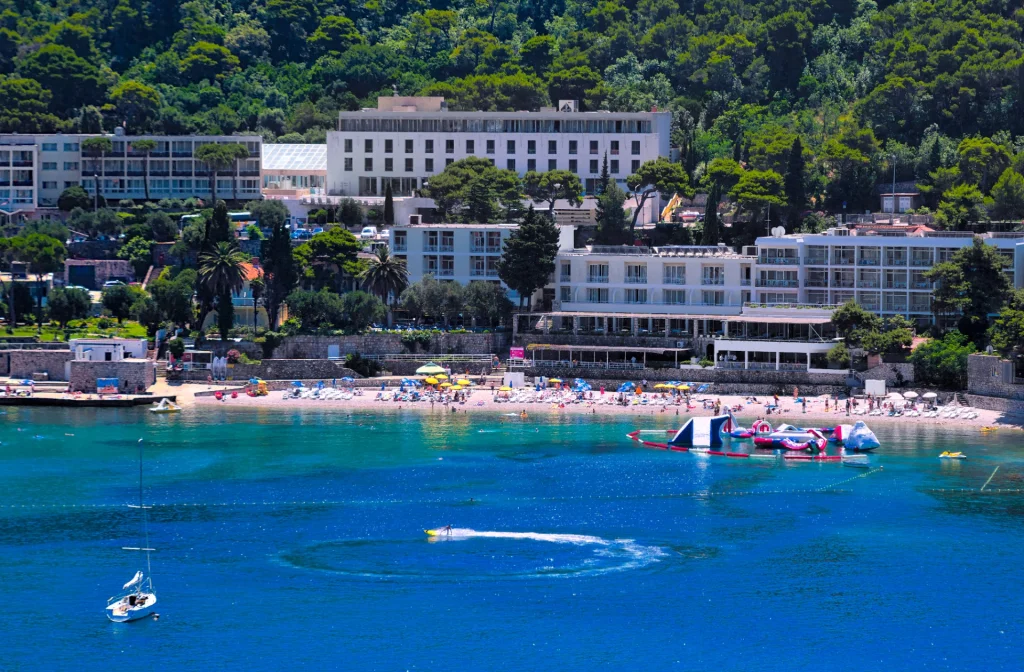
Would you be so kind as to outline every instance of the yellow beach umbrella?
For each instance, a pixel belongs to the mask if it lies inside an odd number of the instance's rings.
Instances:
[[[691,387],[687,385],[678,385],[676,389],[683,391],[688,391]]]
[[[440,380],[447,380],[448,376],[444,374],[435,374],[434,377]]]
[[[655,389],[675,389],[675,386],[663,383],[659,383],[654,386]]]
[[[561,379],[555,378],[551,378],[550,380],[549,378],[549,383],[552,383],[559,384],[563,382]]]
[[[415,372],[420,375],[426,375],[443,374],[446,370],[435,363],[432,362],[420,367]]]
[[[451,385],[450,390],[453,391],[458,391],[463,389],[463,387],[458,384],[454,384],[456,385]]]
[[[461,379],[457,380],[457,385],[462,386],[470,386],[471,384],[472,383],[468,380],[464,379]]]
[[[445,382],[441,383],[440,383],[439,387],[443,387],[441,388],[448,387],[452,387],[451,383]]]
[[[508,386],[503,386],[499,388],[499,391],[506,392],[512,391],[512,388]]]
[[[427,384],[431,385],[435,385],[439,382],[437,378],[432,377],[428,377],[423,381]]]

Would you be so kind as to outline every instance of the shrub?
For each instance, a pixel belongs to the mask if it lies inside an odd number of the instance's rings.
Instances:
[[[97,325],[98,329],[109,329],[114,326],[114,322],[108,318],[103,317],[98,320]]]
[[[697,364],[703,368],[713,367],[715,362],[705,357],[701,359]]]
[[[377,375],[381,369],[380,364],[376,361],[363,359],[359,353],[353,353],[346,356],[346,366],[364,377],[371,377]]]
[[[227,362],[233,364],[238,363],[241,357],[241,352],[236,349],[231,349],[227,351],[226,356]]]
[[[264,358],[271,358],[275,349],[283,342],[284,334],[276,332],[269,331],[264,333],[261,337],[256,338],[254,342],[260,345],[262,349]]]
[[[183,340],[179,338],[175,338],[168,342],[168,351],[177,359],[181,357],[185,351],[185,344]]]

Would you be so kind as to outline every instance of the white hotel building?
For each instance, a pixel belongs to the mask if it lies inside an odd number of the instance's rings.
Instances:
[[[59,196],[66,188],[79,185],[93,196],[98,180],[101,194],[109,201],[145,198],[147,169],[150,199],[195,197],[210,199],[209,172],[204,164],[194,159],[194,152],[205,143],[241,143],[249,149],[249,158],[239,161],[237,168],[229,168],[217,174],[217,198],[247,200],[260,198],[260,182],[262,137],[257,135],[221,136],[177,136],[125,135],[119,130],[109,136],[113,145],[112,152],[96,157],[82,148],[81,144],[90,134],[44,134],[32,135],[0,134],[0,210],[11,212],[4,203],[4,192],[11,188],[14,208],[29,218],[56,207]],[[148,164],[144,153],[133,148],[133,142],[144,138],[156,141],[156,149],[149,153]],[[7,168],[3,165],[7,151],[20,165],[9,165],[9,186],[4,186]],[[24,165],[30,153],[34,164],[30,169]],[[32,170],[31,184],[28,183],[26,170]]]
[[[473,156],[489,159],[495,166],[524,174],[529,171],[567,170],[578,174],[586,192],[593,194],[606,153],[612,177],[624,184],[625,178],[648,160],[669,156],[671,114],[666,112],[634,113],[576,112],[574,101],[562,101],[558,109],[510,112],[458,112],[448,110],[443,98],[419,97],[380,97],[376,109],[339,113],[338,130],[327,134],[327,196],[335,197],[380,198],[390,182],[393,197],[411,197],[451,162]],[[648,210],[651,218],[660,211],[654,202]],[[396,215],[401,222],[403,213],[396,206]]]

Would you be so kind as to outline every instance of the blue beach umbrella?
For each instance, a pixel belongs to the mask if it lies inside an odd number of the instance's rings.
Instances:
[[[293,381],[292,384],[292,386],[299,388],[303,387],[303,383],[300,381]]]
[[[342,377],[341,380],[343,382],[350,382],[348,383],[354,382],[354,378],[346,376],[347,377]]]
[[[251,378],[250,380],[249,378],[249,384],[255,385],[259,383],[259,379],[255,378]]]
[[[618,388],[617,392],[630,392],[634,390],[637,386],[632,382],[625,382]]]

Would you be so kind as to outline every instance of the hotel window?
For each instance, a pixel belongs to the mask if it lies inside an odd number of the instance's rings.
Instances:
[[[434,150],[434,140],[430,139],[425,140],[424,152],[428,154],[432,154]]]
[[[446,158],[445,161],[445,165],[446,167],[450,165],[454,162],[454,159],[452,158]],[[493,166],[493,161],[492,164]]]
[[[393,153],[393,139],[384,139],[384,149],[385,153]]]
[[[64,188],[66,189],[75,186],[79,186],[79,182],[77,181],[65,181],[64,184]],[[166,180],[162,181],[166,183]]]
[[[571,279],[571,262],[563,261],[560,266],[560,282],[569,282]]]
[[[685,265],[665,265],[663,268],[663,284],[682,285],[686,285],[686,269]]]
[[[590,160],[589,165],[589,172],[592,174],[597,174],[599,171],[599,167],[598,160]]]
[[[440,273],[438,274],[442,277],[450,277],[454,276],[454,256],[441,256]]]
[[[475,154],[475,141],[472,139],[467,139],[466,142],[466,150],[465,150],[467,154]]]
[[[550,171],[557,170],[557,160],[555,159],[549,159],[548,162],[548,170]]]
[[[549,155],[553,154],[557,154],[557,140],[548,140],[548,153]]]
[[[64,151],[69,152],[79,151],[79,143],[64,143],[63,147]]]
[[[626,272],[625,279],[626,284],[647,284],[647,265],[642,263],[640,264],[625,264],[625,270]]]
[[[578,171],[578,163],[576,159],[570,159],[568,163],[570,172],[577,173]]]
[[[531,155],[536,154],[536,140],[527,140],[527,153]]]
[[[79,168],[79,162],[64,162],[63,167],[65,171],[77,171]]]
[[[578,142],[574,140],[569,140],[569,149],[568,153],[571,155],[576,155],[577,153]]]
[[[598,141],[591,140],[589,143],[589,152],[591,155],[595,155],[599,153],[598,145]]]
[[[608,303],[608,288],[587,288],[587,301],[590,303]]]
[[[385,158],[384,163],[384,168],[385,172],[389,172],[393,171],[393,159],[389,157],[390,158]]]
[[[349,153],[353,152],[353,140],[350,138],[346,138],[344,141],[344,152]]]
[[[344,169],[347,173],[353,171],[353,157],[344,157]]]
[[[536,160],[534,159],[528,159],[527,164],[527,171],[530,172],[536,171]]]
[[[364,139],[364,153],[373,153],[373,139]]]
[[[486,141],[486,153],[490,155],[495,154],[495,140],[490,139]]]
[[[57,170],[57,162],[43,162],[41,165],[42,170]]]
[[[445,139],[445,150],[446,154],[454,154],[455,150],[455,143],[454,139]]]
[[[53,189],[53,190],[57,189],[57,181],[43,181],[41,189]]]
[[[514,140],[507,140],[506,145],[506,154],[514,154],[516,151],[516,144]]]
[[[572,298],[572,287],[564,286],[560,288],[560,300],[563,302],[571,302]]]
[[[670,305],[682,305],[686,304],[686,294],[685,290],[664,290],[664,303]]]
[[[368,172],[373,172],[373,159],[370,157],[366,157],[364,160],[364,170]]]
[[[609,267],[607,263],[594,263],[588,265],[588,269],[587,282],[592,283],[607,283],[609,280]]]
[[[414,141],[411,139],[406,139],[404,142],[404,149],[405,153],[410,154],[414,152]]]
[[[618,175],[619,171],[619,160],[612,160],[608,163],[610,163],[610,173]]]
[[[643,304],[647,303],[647,289],[625,289],[625,302],[629,304]]]
[[[405,168],[405,172],[413,172],[413,158],[405,158],[404,162]]]
[[[57,151],[57,143],[42,143],[41,150],[45,152],[52,152]]]
[[[515,159],[507,159],[507,169],[511,171],[515,171],[516,169],[516,164]]]
[[[429,173],[434,171],[434,162],[432,158],[426,158],[425,161],[425,171]]]
[[[703,305],[719,306],[724,305],[724,291],[704,290],[702,292],[702,301]]]
[[[635,174],[640,168],[640,161],[638,160],[632,160],[631,163],[631,173]]]
[[[635,156],[640,155],[640,141],[635,140],[631,142],[631,154]]]
[[[610,141],[610,153],[613,155],[619,155],[619,141]]]
[[[702,269],[702,285],[724,285],[724,268],[721,266],[704,266]]]

